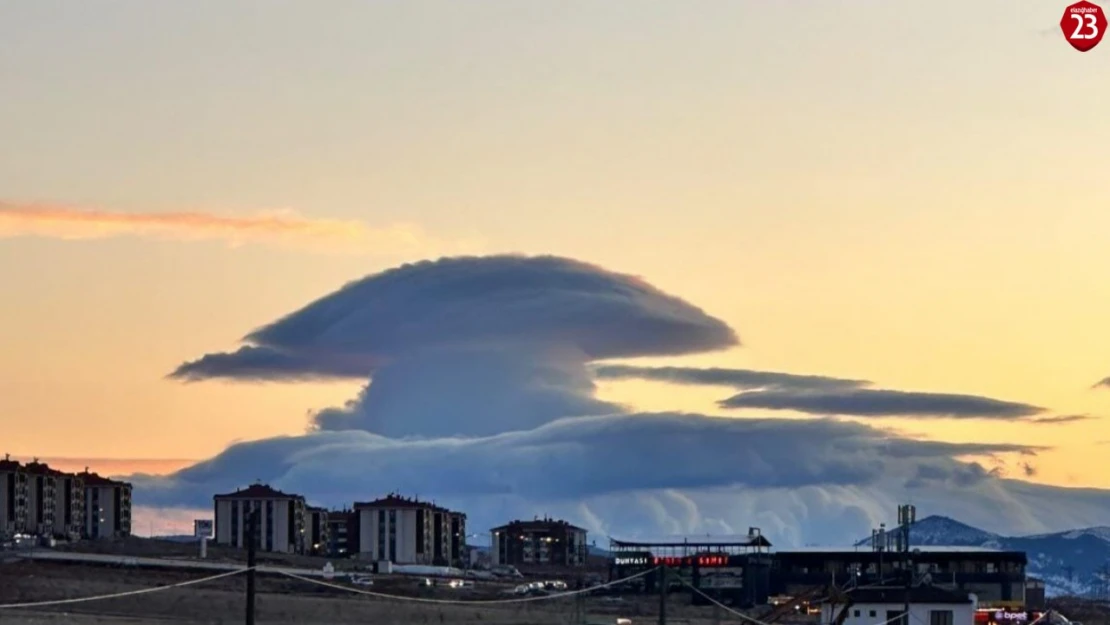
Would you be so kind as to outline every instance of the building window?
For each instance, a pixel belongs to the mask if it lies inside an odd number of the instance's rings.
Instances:
[[[857,609],[855,610],[854,611],[853,616],[857,618],[861,616],[861,611]]]
[[[953,625],[953,610],[932,610],[930,613],[930,621],[929,625]]]
[[[888,610],[886,613],[886,618],[885,622],[889,625],[909,625],[904,611],[894,611]]]
[[[877,611],[875,610],[870,610],[869,613],[869,617],[873,618],[877,617]]]
[[[271,500],[266,500],[265,507],[267,521],[266,524],[265,549],[268,551],[274,551],[274,502]]]
[[[231,544],[235,546],[242,546],[239,536],[240,514],[240,509],[239,502],[235,501],[231,501],[229,506],[231,511],[231,520],[230,524],[231,530]]]

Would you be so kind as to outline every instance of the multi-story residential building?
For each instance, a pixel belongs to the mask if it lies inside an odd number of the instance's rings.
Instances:
[[[251,511],[260,510],[259,522],[255,536],[255,548],[263,551],[306,554],[306,546],[311,547],[306,541],[307,517],[305,498],[300,495],[282,492],[263,484],[254,484],[249,487],[225,494],[214,495],[215,521],[215,543],[242,548],[248,545],[250,534],[249,522]]]
[[[23,470],[28,475],[27,500],[27,513],[23,532],[36,536],[53,537],[55,533],[56,495],[57,476],[62,474],[36,459],[24,466]]]
[[[328,553],[329,543],[329,513],[325,508],[306,506],[307,523],[306,552],[315,555],[324,555]]]
[[[587,530],[573,525],[565,521],[538,517],[532,521],[516,520],[491,530],[492,540],[491,560],[493,565],[531,565],[586,566],[588,553]]]
[[[359,552],[358,514],[353,510],[344,508],[340,510],[333,510],[328,513],[328,554],[337,557],[346,557]]]
[[[84,533],[85,527],[85,487],[83,479],[77,474],[60,473],[56,474],[55,495],[54,537],[71,541],[80,539]]]
[[[445,524],[449,526],[447,537],[450,546],[444,549],[446,561],[455,566],[469,567],[470,561],[470,551],[467,546],[466,541],[467,534],[466,529],[466,514],[454,511],[446,511]]]
[[[467,555],[466,548],[465,515],[419,499],[402,497],[394,493],[372,502],[353,504],[358,518],[359,540],[359,552],[362,557],[378,561],[388,561],[399,564],[412,564],[465,566]]]
[[[77,475],[84,487],[84,528],[83,537],[91,539],[111,538],[130,536],[132,528],[131,506],[132,492],[132,484],[107,478],[90,471],[86,468],[84,472]]]
[[[5,454],[4,459],[0,461],[0,538],[9,538],[24,532],[27,513],[27,484],[28,477],[20,464]]]

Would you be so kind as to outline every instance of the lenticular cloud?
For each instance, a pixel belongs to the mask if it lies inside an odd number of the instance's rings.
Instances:
[[[535,514],[557,514],[597,531],[627,537],[683,533],[729,533],[755,523],[774,533],[778,544],[845,540],[862,534],[905,498],[998,531],[1039,531],[1093,522],[1110,511],[1106,492],[1057,489],[999,478],[1007,462],[1027,463],[1042,448],[994,442],[963,444],[906,439],[872,426],[829,418],[732,418],[680,413],[638,413],[595,397],[594,376],[662,378],[673,382],[721,384],[752,392],[857,392],[867,381],[739,370],[654,369],[594,364],[598,360],[697,353],[737,346],[737,335],[727,324],[637,278],[576,261],[551,257],[494,256],[421,262],[362,278],[246,336],[240,348],[186,362],[170,375],[181,380],[297,381],[334,378],[367,380],[362,392],[345,405],[316,411],[310,434],[234,444],[213,458],[163,478],[135,476],[140,503],[159,506],[208,505],[212,494],[258,479],[309,495],[317,504],[338,505],[391,490],[403,490],[467,510],[476,527]],[[992,460],[993,469],[957,459],[968,457]]]
[[[359,429],[392,437],[427,437],[494,434],[517,429],[529,429],[561,417],[614,413],[621,407],[594,399],[594,382],[586,363],[597,359],[657,355],[677,355],[731,347],[739,342],[734,332],[724,323],[682,300],[662,292],[636,277],[614,273],[581,262],[551,257],[496,256],[446,259],[407,265],[358,280],[245,337],[247,345],[232,353],[210,354],[180,367],[171,375],[183,379],[228,378],[250,380],[290,380],[335,377],[372,378],[360,396],[345,407],[321,410],[315,417],[317,427],[327,430]]]

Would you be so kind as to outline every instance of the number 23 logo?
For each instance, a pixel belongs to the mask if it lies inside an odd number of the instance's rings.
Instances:
[[[1077,23],[1069,39],[1093,39],[1098,37],[1101,32],[1096,14],[1090,13],[1072,13],[1068,15]]]
[[[1090,51],[1100,43],[1107,29],[1107,17],[1102,7],[1087,0],[1081,0],[1066,7],[1060,22],[1060,26],[1067,41],[1073,48],[1082,52]]]

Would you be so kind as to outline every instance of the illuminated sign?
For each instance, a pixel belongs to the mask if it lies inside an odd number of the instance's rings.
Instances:
[[[997,610],[993,615],[995,622],[1025,622],[1029,620],[1029,616],[1027,612],[1022,611],[1018,612],[1011,612],[1003,610]]]
[[[710,554],[695,556],[654,556],[650,554],[619,556],[613,559],[613,564],[617,566],[665,566],[679,568],[698,566],[702,568],[717,567],[729,567],[729,556],[725,554]]]
[[[726,566],[728,562],[728,556],[718,555],[720,556],[701,556],[697,557],[697,562],[698,566],[707,567]]]

